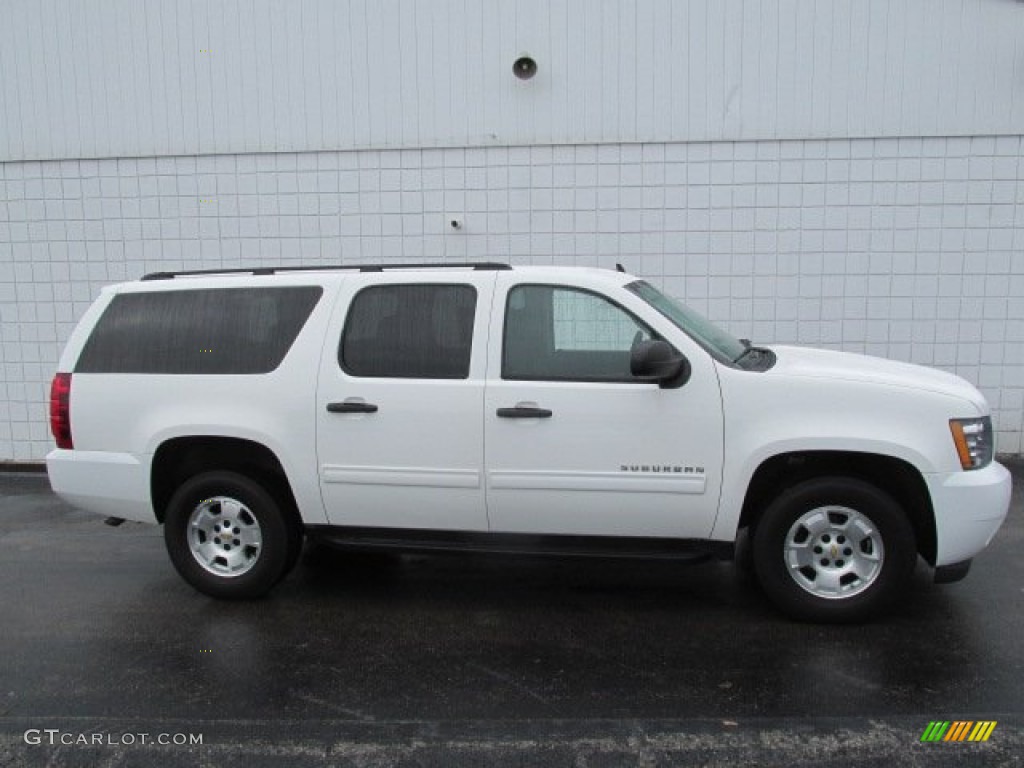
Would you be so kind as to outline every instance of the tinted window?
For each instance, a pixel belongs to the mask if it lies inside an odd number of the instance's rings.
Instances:
[[[250,374],[271,372],[280,364],[322,294],[321,286],[302,287],[228,288],[117,294],[107,307],[83,349],[76,368],[76,372],[101,373],[200,374]]]
[[[417,284],[376,286],[364,289],[354,298],[348,314],[339,353],[339,361],[343,369],[352,376],[439,379],[463,379],[468,377],[476,299],[476,290],[468,285]]]
[[[627,289],[639,296],[690,336],[721,362],[730,363],[735,362],[748,349],[743,343],[715,325],[687,306],[663,294],[646,282],[638,281],[625,286]]]
[[[639,341],[658,337],[644,324],[622,308],[603,297],[587,291],[540,285],[515,286],[509,293],[506,311],[502,375],[504,379],[594,381],[635,381],[630,372],[630,357],[632,346]]]

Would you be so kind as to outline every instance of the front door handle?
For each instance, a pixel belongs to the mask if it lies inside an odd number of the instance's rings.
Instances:
[[[497,408],[497,416],[503,418],[549,418],[553,415],[551,410],[537,407],[527,406],[517,406],[513,407]]]
[[[331,402],[327,404],[326,408],[329,413],[374,413],[378,411],[378,406],[375,404],[356,401],[345,401],[343,402]]]

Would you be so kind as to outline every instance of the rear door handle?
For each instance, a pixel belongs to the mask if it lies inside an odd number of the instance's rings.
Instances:
[[[497,416],[503,418],[549,418],[553,415],[551,410],[537,407],[520,406],[497,408]]]
[[[332,402],[327,404],[326,408],[329,413],[374,413],[378,411],[378,407],[376,404],[354,401],[345,401],[343,402]]]

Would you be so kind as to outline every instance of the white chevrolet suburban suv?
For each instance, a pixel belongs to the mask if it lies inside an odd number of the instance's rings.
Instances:
[[[989,405],[974,387],[952,374],[877,358],[786,346],[761,347],[736,339],[644,281],[621,271],[480,264],[269,268],[155,274],[104,289],[71,335],[52,385],[51,421],[58,448],[46,457],[52,489],[73,505],[114,518],[163,524],[169,557],[183,578],[203,593],[227,599],[263,596],[292,569],[307,534],[340,547],[410,551],[458,550],[660,557],[733,556],[741,540],[765,593],[790,617],[822,621],[860,621],[902,593],[920,555],[940,582],[960,579],[1006,518],[1012,485],[1007,470],[994,461]]]

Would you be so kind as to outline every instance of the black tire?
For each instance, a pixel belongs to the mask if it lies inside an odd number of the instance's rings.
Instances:
[[[758,583],[754,565],[753,542],[753,526],[746,526],[738,530],[734,548],[733,565],[738,578],[743,584],[749,585]]]
[[[285,575],[301,544],[281,506],[268,491],[247,476],[227,471],[213,471],[194,476],[180,486],[169,503],[164,525],[165,542],[171,561],[180,575],[197,590],[210,596],[223,599],[248,599],[262,597]],[[235,514],[240,521],[237,527],[212,536],[192,530],[191,521],[195,512],[201,529],[214,520],[219,527]],[[200,542],[209,554],[208,567],[199,562],[202,555],[193,553],[190,541]],[[232,539],[244,526],[247,537],[258,537],[260,546],[250,545],[244,538]],[[237,573],[228,573],[230,565],[237,560]]]
[[[288,526],[288,558],[285,563],[285,567],[278,581],[283,582],[294,569],[299,560],[306,542],[305,530],[300,522],[301,518],[298,511],[290,500],[279,501],[283,509],[287,509],[289,513],[285,517],[285,521]],[[279,493],[278,500],[282,499]]]
[[[890,496],[869,482],[847,477],[824,477],[805,481],[782,492],[766,509],[758,521],[753,536],[754,568],[765,594],[785,613],[794,619],[815,622],[842,623],[861,621],[885,608],[906,589],[917,558],[914,530],[901,506]],[[799,567],[789,565],[790,553],[798,564],[808,557],[812,562]],[[823,515],[810,513],[830,507]]]
[[[288,552],[285,566],[278,580],[279,582],[285,579],[292,571],[298,562],[304,548],[305,540],[305,534],[302,526],[294,522],[299,516],[296,510],[287,526],[289,532],[288,547]]]
[[[752,574],[754,570],[752,539],[752,530],[749,525],[738,530],[734,548],[733,561],[738,572],[745,575]]]

